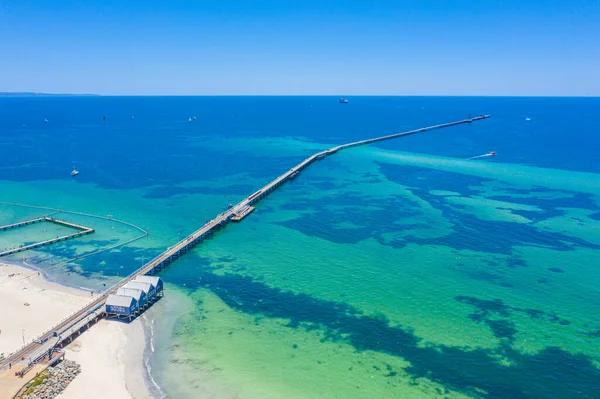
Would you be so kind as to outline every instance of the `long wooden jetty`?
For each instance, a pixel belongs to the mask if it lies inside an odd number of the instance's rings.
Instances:
[[[74,334],[78,334],[82,328],[86,328],[104,314],[102,309],[107,297],[121,287],[138,276],[157,273],[190,250],[196,245],[211,236],[232,221],[239,221],[253,210],[253,205],[271,193],[286,182],[298,176],[300,172],[313,163],[326,157],[334,154],[341,150],[382,141],[458,125],[470,123],[489,118],[489,114],[476,117],[384,136],[341,145],[313,154],[251,195],[209,221],[194,232],[180,241],[98,296],[87,305],[62,321],[43,334],[37,339],[20,350],[4,359],[0,363],[0,371],[11,365],[22,364],[22,359],[29,359],[32,354],[46,353],[52,349],[47,347],[53,344],[50,338],[57,337],[56,345],[70,341]]]

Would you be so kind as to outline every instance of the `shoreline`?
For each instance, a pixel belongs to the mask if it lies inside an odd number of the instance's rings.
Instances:
[[[81,365],[82,371],[58,397],[64,399],[89,398],[134,399],[155,399],[159,397],[151,392],[151,376],[146,368],[146,349],[149,344],[143,320],[135,320],[129,323],[103,319],[64,348],[66,359],[75,361]],[[0,353],[7,355],[21,348],[24,342],[29,342],[68,315],[85,305],[91,297],[90,290],[64,285],[46,278],[45,273],[36,274],[37,269],[32,264],[16,264],[12,262],[0,262],[0,301],[3,305],[0,309]]]
[[[140,323],[144,338],[143,345],[142,361],[143,365],[142,372],[144,379],[146,389],[149,394],[151,399],[162,399],[167,398],[167,396],[158,384],[151,373],[152,369],[150,362],[155,351],[153,341],[154,343],[154,328],[153,326],[154,320],[149,320],[145,313],[139,317],[141,324]]]

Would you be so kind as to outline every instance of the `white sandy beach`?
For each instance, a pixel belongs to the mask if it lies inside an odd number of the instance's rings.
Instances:
[[[102,320],[68,346],[65,351],[67,359],[73,360],[81,365],[82,371],[59,397],[63,399],[87,398],[136,399],[151,398],[144,381],[143,364],[144,336],[141,322],[127,324],[108,320]],[[0,264],[0,353],[11,353],[23,346],[23,335],[27,343],[82,306],[91,299],[89,292],[69,288],[48,281],[37,275],[27,278],[23,278],[32,274],[32,270],[12,265]]]
[[[58,398],[63,399],[97,398],[126,399],[146,399],[151,397],[146,389],[142,369],[144,343],[141,322],[127,324],[109,320],[102,320],[88,331],[83,334],[66,349],[66,358],[75,361],[81,365],[82,371]]]

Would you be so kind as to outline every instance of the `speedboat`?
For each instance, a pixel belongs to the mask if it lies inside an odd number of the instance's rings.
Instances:
[[[77,176],[79,173],[79,171],[75,169],[71,172],[71,176]]]
[[[348,103],[348,99],[346,98],[340,98],[339,101],[339,103],[346,104]]]

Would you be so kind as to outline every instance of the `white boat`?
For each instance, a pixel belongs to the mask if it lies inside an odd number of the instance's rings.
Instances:
[[[79,174],[79,171],[75,169],[71,172],[71,176],[75,176]]]
[[[48,123],[48,119],[46,117],[44,120],[44,123]]]
[[[196,120],[197,119],[196,116],[193,116],[193,120]]]
[[[528,121],[531,121],[531,118],[528,117],[524,120]]]
[[[188,122],[192,122],[192,118],[188,118]]]

